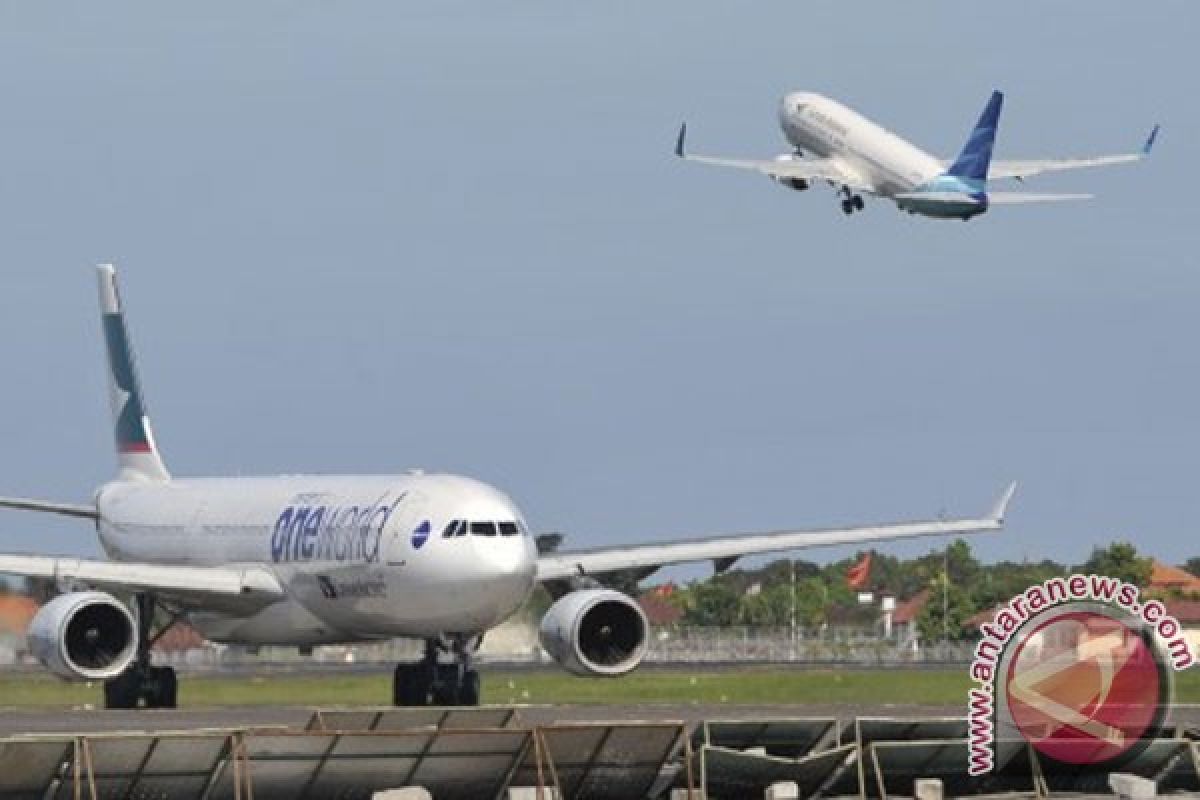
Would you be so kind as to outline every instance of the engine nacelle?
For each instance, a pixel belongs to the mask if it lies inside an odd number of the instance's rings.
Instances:
[[[584,589],[568,593],[553,604],[542,619],[538,637],[543,648],[566,670],[579,675],[619,676],[629,672],[638,666],[645,654],[649,624],[641,608],[633,599],[616,591],[605,589]]]
[[[782,186],[798,191],[803,191],[808,189],[810,185],[808,180],[800,178],[775,178],[775,181]]]
[[[773,177],[773,180],[780,185],[798,191],[807,190],[810,186],[810,182],[806,179],[802,178],[780,177]],[[779,155],[774,159],[778,163],[783,164],[802,161],[802,155],[798,150],[796,153]]]
[[[30,650],[45,667],[58,676],[72,680],[103,680],[113,678],[123,672],[136,658],[138,629],[134,619],[127,607],[108,594],[100,592],[73,592],[56,597],[40,609],[31,622],[27,636]]]

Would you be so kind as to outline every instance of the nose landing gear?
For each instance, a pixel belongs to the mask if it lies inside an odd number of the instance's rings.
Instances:
[[[481,684],[479,673],[472,666],[473,657],[483,637],[456,635],[451,637],[425,640],[425,658],[417,664],[401,664],[396,667],[393,683],[393,700],[395,706],[475,706],[480,704]],[[452,656],[452,662],[442,664],[440,656],[444,651]]]

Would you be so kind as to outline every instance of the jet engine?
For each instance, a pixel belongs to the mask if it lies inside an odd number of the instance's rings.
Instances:
[[[59,595],[41,608],[31,622],[28,633],[29,649],[45,667],[60,677],[73,680],[102,680],[114,678],[125,670],[136,658],[138,629],[134,619],[127,607],[106,593],[89,591]]]
[[[801,178],[775,178],[777,183],[785,187],[798,191],[802,191],[808,189],[810,185],[808,180]]]
[[[582,589],[568,593],[554,603],[544,616],[540,625],[539,638],[542,646],[565,670],[580,675],[618,676],[627,673],[639,665],[645,653],[649,626],[643,611],[635,601],[624,594],[609,589]]]
[[[773,177],[773,180],[780,185],[798,191],[807,190],[810,186],[810,182],[803,178],[781,177]],[[775,162],[785,164],[791,162],[797,162],[802,160],[802,156],[798,151],[794,154],[785,154],[777,156]]]

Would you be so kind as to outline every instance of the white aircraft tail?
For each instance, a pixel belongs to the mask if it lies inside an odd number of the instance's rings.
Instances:
[[[136,366],[117,286],[115,270],[111,264],[103,264],[98,266],[98,283],[103,329],[109,366],[110,394],[116,444],[121,478],[131,480],[167,480],[170,476],[159,453],[145,408],[137,375]]]

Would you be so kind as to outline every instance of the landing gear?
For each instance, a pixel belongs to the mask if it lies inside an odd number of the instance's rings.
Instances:
[[[106,709],[165,708],[176,708],[178,683],[175,671],[172,667],[157,667],[150,664],[150,648],[178,619],[180,615],[174,615],[159,631],[151,633],[156,603],[151,595],[140,593],[135,596],[138,627],[138,652],[133,664],[118,676],[105,682],[104,691]]]
[[[856,211],[862,211],[866,205],[861,195],[853,193],[848,186],[843,186],[840,192],[843,197],[841,203],[841,207],[844,214],[849,215]]]
[[[416,664],[401,664],[396,667],[393,685],[393,701],[396,706],[479,706],[481,694],[481,682],[479,674],[470,664],[482,637],[453,636],[447,639],[426,639],[424,660]],[[451,654],[454,659],[449,663],[441,663],[439,656],[444,652]]]
[[[135,664],[117,677],[105,682],[104,691],[105,707],[109,709],[162,708],[175,708],[177,704],[177,677],[173,668]]]

